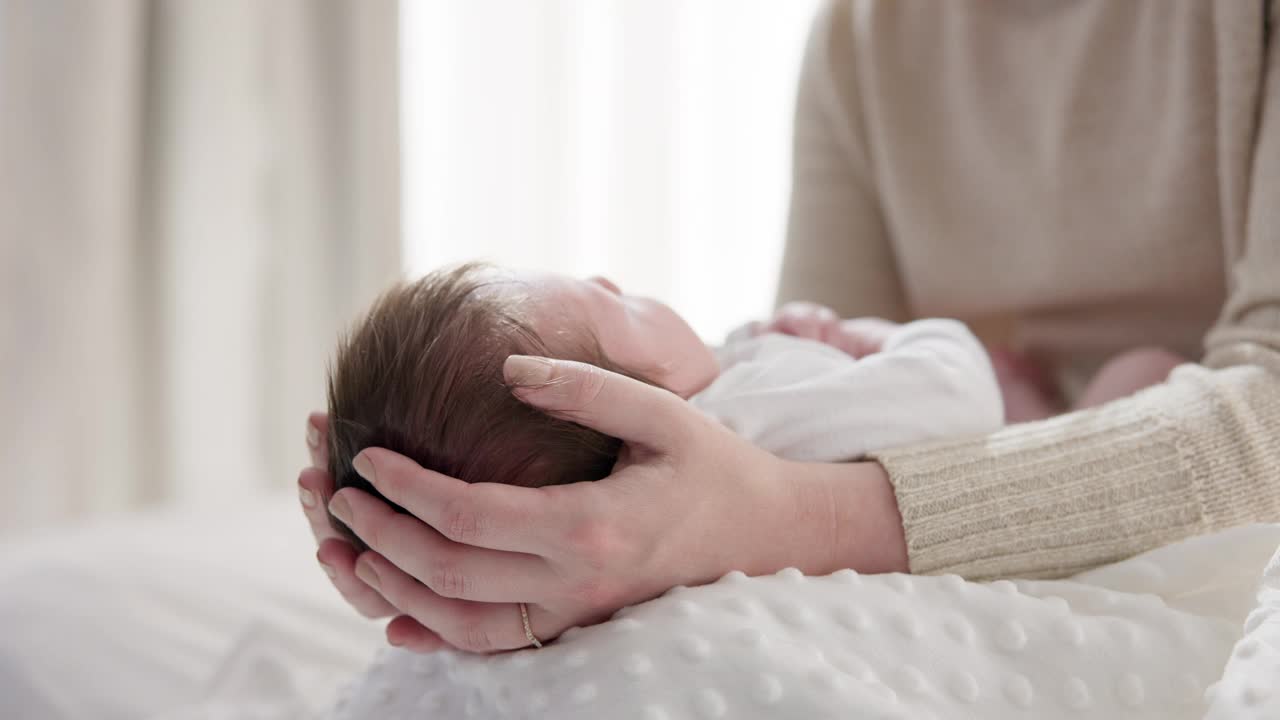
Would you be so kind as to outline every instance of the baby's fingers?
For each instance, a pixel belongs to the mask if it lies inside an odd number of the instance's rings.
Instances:
[[[765,325],[762,332],[773,332],[820,341],[825,341],[830,331],[839,321],[839,317],[832,309],[810,302],[792,302],[783,306],[769,323]]]
[[[866,317],[840,321],[827,342],[855,358],[860,358],[881,352],[891,336],[901,325],[877,318]]]

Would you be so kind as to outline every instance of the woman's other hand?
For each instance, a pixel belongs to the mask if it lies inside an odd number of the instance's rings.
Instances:
[[[572,626],[599,622],[621,607],[648,599],[671,587],[706,583],[733,569],[759,575],[793,565],[815,575],[848,566],[870,570],[905,569],[900,523],[886,477],[876,464],[810,465],[785,462],[751,445],[667,391],[586,364],[516,356],[506,362],[506,379],[520,399],[545,411],[623,439],[626,444],[612,476],[600,481],[538,488],[466,483],[425,469],[388,450],[370,448],[358,455],[356,469],[388,498],[422,520],[396,512],[372,496],[350,488],[336,494],[329,507],[372,548],[358,559],[355,572],[404,615],[387,627],[390,641],[419,649],[421,631],[461,649],[481,652],[518,648],[528,645],[516,603],[527,603],[533,632],[545,641]],[[870,542],[862,529],[884,536],[883,542]]]

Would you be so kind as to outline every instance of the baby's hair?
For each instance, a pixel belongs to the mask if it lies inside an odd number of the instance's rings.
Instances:
[[[365,447],[381,447],[405,455],[424,467],[469,482],[493,482],[527,486],[541,486],[599,479],[609,474],[620,449],[620,440],[576,424],[543,414],[515,398],[503,381],[503,363],[512,354],[553,356],[543,339],[532,329],[522,309],[529,305],[514,281],[500,277],[484,264],[471,263],[396,285],[383,294],[350,333],[341,338],[328,377],[329,468],[337,488],[354,487],[381,497],[352,467],[352,459]],[[557,342],[574,335],[583,339],[573,351],[560,350],[557,357],[587,362],[635,377],[610,363],[586,328],[557,329]],[[341,522],[331,518],[333,525],[363,549],[363,545]]]

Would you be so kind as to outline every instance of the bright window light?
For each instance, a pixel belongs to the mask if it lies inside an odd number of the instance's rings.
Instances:
[[[472,259],[576,275],[605,274],[627,291],[660,298],[675,307],[708,341],[716,341],[735,325],[769,313],[777,280],[789,190],[790,135],[797,73],[816,0],[785,2],[770,0],[404,0],[401,7],[404,258],[406,271],[414,277],[442,265]]]

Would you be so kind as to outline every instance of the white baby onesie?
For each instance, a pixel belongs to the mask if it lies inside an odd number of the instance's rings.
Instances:
[[[746,327],[734,332],[717,354],[723,372],[708,388],[691,398],[690,402],[757,446],[791,460],[832,462],[850,460],[874,450],[940,438],[986,433],[1001,426],[1004,407],[996,377],[985,349],[962,322],[930,318],[905,324],[890,335],[881,352],[857,359],[836,348],[815,341],[779,334],[751,335]]]

